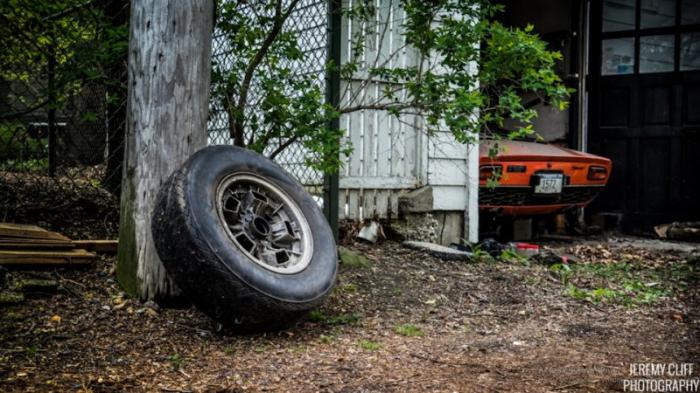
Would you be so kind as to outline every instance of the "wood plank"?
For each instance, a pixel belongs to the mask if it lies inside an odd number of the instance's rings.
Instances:
[[[389,200],[390,195],[390,191],[386,190],[378,190],[376,194],[375,200],[376,206],[375,208],[378,216],[378,218],[388,218]]]
[[[377,192],[375,188],[375,190],[364,190],[363,205],[363,219],[374,219],[375,215],[377,214],[376,209],[376,196]]]
[[[47,242],[56,243],[61,243],[70,242],[70,240],[54,239],[32,238],[20,237],[4,236],[0,235],[0,241],[5,241],[9,242],[13,241],[30,242],[44,242],[49,243]]]
[[[87,250],[96,252],[100,253],[113,254],[117,254],[118,244],[118,240],[75,240],[74,242],[76,246]]]
[[[359,207],[359,190],[350,190],[349,194],[348,203],[349,206],[347,218],[354,220],[360,220]]]
[[[357,176],[353,176],[349,177],[341,177],[339,181],[339,189],[409,189],[416,188],[420,186],[419,180],[413,177],[383,176],[376,177],[372,176],[365,176],[361,177]]]
[[[0,223],[0,236],[6,237],[23,238],[44,239],[48,239],[70,241],[70,239],[58,233],[49,231],[34,225],[29,225],[6,223]]]
[[[23,249],[70,249],[75,248],[75,244],[71,242],[47,242],[41,241],[37,242],[31,241],[33,239],[17,239],[23,241],[0,241],[0,250]]]
[[[5,243],[24,243],[45,244],[49,244],[58,245],[67,244],[71,245],[74,243],[70,240],[46,239],[29,238],[11,237],[6,237],[0,236],[0,242]]]
[[[68,251],[34,251],[12,250],[0,250],[0,265],[39,265],[90,264],[97,255],[82,249],[76,249]]]

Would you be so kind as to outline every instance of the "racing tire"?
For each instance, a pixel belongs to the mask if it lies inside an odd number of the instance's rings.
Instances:
[[[334,286],[337,269],[337,251],[332,231],[314,199],[279,165],[252,151],[232,146],[212,146],[203,149],[191,156],[160,188],[151,223],[156,250],[168,273],[188,299],[205,313],[230,329],[240,332],[273,331],[290,327],[308,311],[318,306]]]

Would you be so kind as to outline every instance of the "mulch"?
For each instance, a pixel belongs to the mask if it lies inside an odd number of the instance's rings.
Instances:
[[[73,239],[114,239],[118,238],[119,199],[101,187],[102,171],[97,166],[78,169],[62,170],[53,178],[37,173],[25,173],[0,171],[0,201],[4,201],[0,207],[0,222],[8,222],[37,225],[46,229],[59,232]]]
[[[563,295],[564,286],[545,266],[498,263],[447,262],[389,241],[379,245],[353,244],[348,246],[373,261],[369,266],[342,267],[334,293],[312,317],[290,330],[278,333],[238,336],[218,331],[218,325],[192,307],[164,308],[125,297],[115,282],[113,257],[103,257],[88,269],[58,269],[37,273],[58,280],[60,288],[54,296],[29,299],[24,304],[0,309],[0,391],[14,392],[53,391],[113,392],[122,391],[186,392],[488,392],[492,391],[575,392],[622,390],[622,379],[629,376],[629,363],[699,362],[700,319],[697,284],[649,306],[586,303]],[[567,251],[603,263],[620,255],[642,255],[638,263],[650,263],[657,267],[684,262],[685,255],[667,251],[656,253],[634,249],[615,249],[571,246]],[[398,333],[396,326],[411,324],[423,334],[411,337]]]

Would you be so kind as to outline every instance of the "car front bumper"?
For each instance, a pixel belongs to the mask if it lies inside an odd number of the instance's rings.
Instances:
[[[568,185],[563,187],[561,193],[548,195],[539,195],[534,193],[534,186],[500,186],[492,187],[482,186],[479,190],[479,201],[480,209],[503,215],[534,215],[549,214],[584,206],[591,202],[603,189],[605,185],[580,185]]]

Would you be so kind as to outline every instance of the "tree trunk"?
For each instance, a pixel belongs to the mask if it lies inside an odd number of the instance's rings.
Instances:
[[[151,232],[151,215],[157,192],[164,180],[193,153],[207,144],[206,124],[207,120],[214,7],[213,0],[142,0],[132,2],[130,24],[127,126],[124,175],[122,185],[121,212],[117,274],[118,281],[127,292],[142,299],[164,300],[178,294],[178,290],[168,277],[154,247]]]

